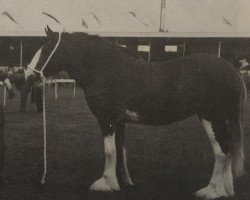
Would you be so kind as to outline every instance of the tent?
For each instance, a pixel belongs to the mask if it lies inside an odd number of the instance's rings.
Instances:
[[[48,25],[55,31],[80,32],[87,32],[91,34],[97,34],[105,37],[124,38],[185,38],[250,38],[250,24],[248,23],[250,16],[248,10],[250,3],[248,0],[239,0],[235,1],[227,0],[191,0],[187,1],[183,0],[166,0],[165,15],[165,20],[166,32],[159,32],[160,20],[160,10],[161,0],[128,0],[124,1],[120,0],[107,0],[103,1],[97,0],[33,0],[0,0],[0,37],[11,37],[20,38],[20,66],[22,66],[22,37],[36,37],[45,36],[44,28]]]
[[[58,31],[63,30],[70,32],[76,32],[80,31],[89,32],[93,31],[96,32],[145,32],[152,31],[149,26],[137,17],[135,13],[123,9],[115,4],[111,4],[112,0],[106,2],[105,6],[101,7],[98,3],[92,4],[86,1],[71,1],[65,0],[59,1],[51,0],[47,1],[31,0],[24,0],[20,1],[16,0],[2,0],[2,5],[0,8],[0,35],[15,35],[19,36],[32,35],[44,35],[44,28],[47,24],[54,30]]]
[[[37,0],[0,0],[0,35],[44,35],[44,27],[48,24],[55,30],[59,31],[63,29],[70,32],[80,31],[104,33],[108,32],[113,33],[140,33],[144,32],[149,33],[159,31],[160,16],[160,6],[161,0],[145,0],[141,1],[135,0],[128,0],[124,1],[118,0],[107,0],[103,1],[97,0],[45,0],[41,1]],[[222,37],[224,32],[229,32],[235,33],[244,32],[250,32],[250,26],[248,23],[250,17],[248,10],[250,3],[246,0],[231,1],[229,0],[191,0],[187,1],[181,0],[166,0],[165,17],[165,25],[168,33],[193,33],[221,33]],[[10,15],[16,21],[14,22],[10,19]]]

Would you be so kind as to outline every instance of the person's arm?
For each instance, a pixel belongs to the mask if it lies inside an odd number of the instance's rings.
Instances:
[[[13,88],[8,77],[8,74],[2,71],[0,73],[0,81],[2,81],[5,85],[9,94],[9,98],[13,98],[15,95],[14,91],[13,93]]]

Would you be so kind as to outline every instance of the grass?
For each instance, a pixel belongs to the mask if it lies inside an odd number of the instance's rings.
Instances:
[[[91,183],[101,176],[104,165],[104,159],[102,137],[96,121],[85,102],[84,93],[78,88],[76,98],[72,99],[72,90],[68,88],[60,88],[58,100],[54,100],[53,88],[48,88],[47,95],[47,116],[48,148],[48,171],[46,179],[46,183],[43,187],[39,182],[43,172],[43,131],[42,114],[37,114],[34,105],[29,104],[25,114],[19,113],[19,97],[7,101],[5,110],[6,114],[6,153],[5,174],[6,182],[0,195],[0,199],[15,200],[29,200],[37,199],[46,200],[63,199],[67,200],[90,199],[137,199],[141,200],[170,199],[178,200],[189,199],[195,199],[192,195],[195,191],[207,185],[212,173],[214,160],[211,147],[205,132],[195,116],[182,122],[168,126],[154,127],[149,127],[138,125],[126,125],[126,136],[128,159],[128,165],[135,187],[134,191],[106,193],[95,193],[88,190]],[[250,182],[250,138],[249,134],[250,110],[250,101],[248,101],[246,108],[245,147],[247,175],[235,181],[236,197],[230,199],[245,200],[250,199],[250,192],[249,188]]]

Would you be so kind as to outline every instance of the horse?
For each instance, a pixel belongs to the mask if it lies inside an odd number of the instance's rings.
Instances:
[[[194,54],[162,62],[147,62],[125,49],[101,37],[84,33],[62,33],[54,32],[46,26],[47,41],[35,54],[27,68],[25,75],[26,79],[37,80],[41,76],[49,76],[66,70],[72,78],[76,79],[79,85],[84,91],[87,104],[96,118],[103,137],[105,160],[104,174],[89,187],[93,191],[103,191],[126,190],[134,187],[127,165],[125,138],[125,123],[134,123],[152,126],[166,125],[183,120],[194,115],[197,115],[206,132],[211,143],[215,159],[213,174],[207,186],[197,191],[194,195],[206,199],[212,199],[234,195],[233,179],[244,174],[243,129],[243,106],[246,96],[245,85],[237,70],[228,61],[209,54]]]

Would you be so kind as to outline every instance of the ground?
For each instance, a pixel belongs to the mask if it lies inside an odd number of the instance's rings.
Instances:
[[[135,191],[128,191],[108,193],[101,193],[89,192],[89,187],[95,180],[101,176],[104,165],[103,147],[101,134],[96,121],[86,104],[83,92],[78,88],[75,100],[72,96],[73,91],[70,86],[67,88],[60,88],[58,100],[54,100],[53,87],[48,87],[47,96],[47,107],[48,161],[48,170],[45,186],[41,186],[40,181],[43,171],[43,135],[42,114],[37,114],[34,105],[29,104],[25,114],[19,113],[19,96],[12,100],[7,100],[5,109],[6,115],[6,142],[5,185],[0,194],[0,199],[13,200],[51,200],[58,199],[62,200],[103,199],[127,199],[151,200],[162,199],[185,200],[195,199],[191,194],[207,185],[212,173],[214,160],[211,147],[205,132],[195,116],[182,122],[168,126],[154,127],[149,127],[138,125],[126,125],[126,136],[128,159],[128,165],[135,187]],[[235,181],[236,197],[230,199],[245,200],[250,199],[250,192],[249,188],[250,182],[250,100],[247,101],[246,112],[245,141],[246,167],[247,175]],[[0,87],[0,103],[2,103],[2,92]]]

